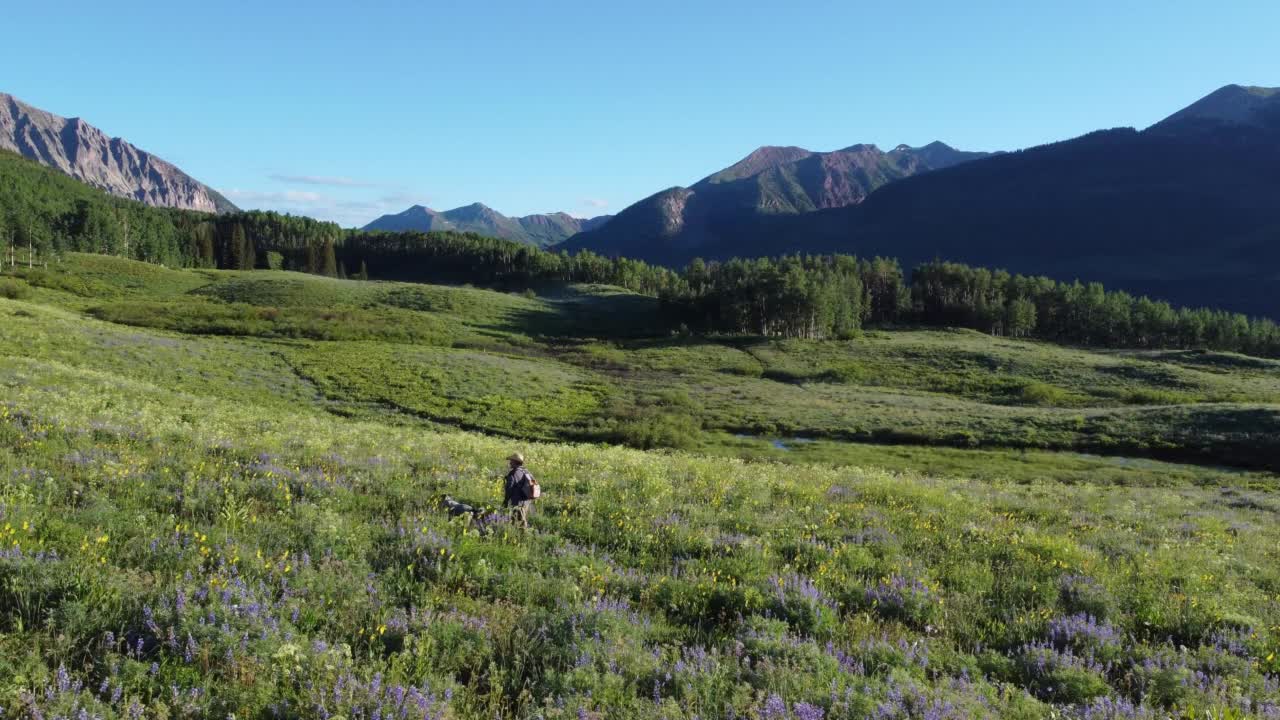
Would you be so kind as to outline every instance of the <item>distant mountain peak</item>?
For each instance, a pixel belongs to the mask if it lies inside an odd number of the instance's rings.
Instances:
[[[873,143],[858,143],[834,152],[837,153],[848,153],[852,154],[871,153],[877,153],[881,152],[877,145]],[[898,147],[906,147],[901,145]]]
[[[646,258],[683,257],[687,251],[727,241],[766,218],[857,205],[879,187],[916,174],[948,167],[987,154],[962,152],[938,142],[919,149],[901,145],[887,154],[873,144],[861,143],[831,152],[816,152],[795,146],[762,146],[735,164],[709,176],[689,188],[675,187],[654,194],[626,208],[601,229],[589,231],[565,244],[566,249],[588,249],[607,254]]]
[[[701,183],[721,183],[751,177],[771,168],[798,161],[814,154],[810,151],[796,146],[766,146],[755,149],[740,161],[704,179]]]
[[[80,117],[65,118],[29,105],[8,94],[0,93],[0,149],[12,151],[114,195],[138,201],[148,205],[212,212],[235,211],[236,207],[220,194],[196,180],[169,162],[148,153],[117,137],[111,137]]]
[[[396,232],[414,231],[425,232],[443,230],[467,232],[521,242],[543,247],[561,242],[583,230],[598,227],[608,220],[609,215],[581,220],[563,212],[530,215],[521,217],[508,217],[481,202],[473,203],[441,212],[419,205],[415,205],[399,213],[383,215],[366,225],[363,229]]]
[[[812,151],[796,146],[786,146],[764,145],[757,148],[747,155],[741,162],[747,162],[755,160],[769,160],[773,161],[789,157],[797,157],[809,154]]]
[[[1181,128],[1213,126],[1246,126],[1280,128],[1280,88],[1230,84],[1222,87],[1152,126],[1151,130],[1170,131]]]

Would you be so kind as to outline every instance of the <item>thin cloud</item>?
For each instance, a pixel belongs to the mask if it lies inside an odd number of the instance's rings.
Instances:
[[[607,200],[591,198],[586,198],[581,201],[583,206],[584,206],[596,209],[604,209],[608,207],[610,203]]]
[[[386,204],[378,201],[362,200],[345,200],[336,203],[336,207],[342,208],[348,210],[353,210],[373,212],[381,212],[386,209]]]
[[[345,197],[340,191],[337,196],[317,191],[294,189],[273,191],[233,188],[223,193],[241,208],[271,210],[336,222],[346,227],[358,227],[383,214],[400,211],[414,202],[423,202],[422,196],[399,192],[389,193],[376,198]]]
[[[404,192],[397,192],[384,195],[379,199],[382,204],[388,206],[408,206],[416,204],[427,205],[429,200],[420,195]]]
[[[268,178],[279,182],[314,185],[338,187],[376,187],[375,183],[339,176],[293,175],[279,174],[271,174]]]
[[[331,199],[320,193],[308,191],[289,190],[283,191],[260,191],[236,189],[226,190],[226,195],[232,199],[241,201],[245,203],[278,203],[301,204],[318,204],[327,202]]]

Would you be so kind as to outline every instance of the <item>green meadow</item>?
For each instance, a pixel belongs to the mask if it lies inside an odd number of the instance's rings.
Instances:
[[[541,294],[353,280],[271,271],[176,270],[100,256],[70,254],[46,268],[15,269],[0,278],[0,717],[561,718],[1280,718],[1280,499],[1273,474],[1280,452],[1280,361],[1217,352],[1086,350],[964,331],[889,329],[832,342],[660,334],[650,326],[655,300],[605,286],[579,285]],[[546,490],[527,534],[508,526],[499,505],[503,456],[521,449]],[[483,509],[485,532],[438,509],[445,493]]]

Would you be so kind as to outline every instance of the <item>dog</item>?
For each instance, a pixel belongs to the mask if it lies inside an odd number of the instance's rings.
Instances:
[[[451,517],[458,517],[469,514],[473,516],[479,511],[475,507],[465,503],[460,502],[448,495],[444,495],[441,501],[441,505],[448,513]]]
[[[460,502],[448,495],[444,495],[440,503],[442,508],[452,517],[469,517],[471,525],[475,527],[482,535],[487,534],[489,529],[486,521],[487,513],[481,509],[466,503]]]

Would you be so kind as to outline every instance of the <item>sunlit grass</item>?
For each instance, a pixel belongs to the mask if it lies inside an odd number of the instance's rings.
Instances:
[[[1202,488],[1176,479],[1156,488],[929,477],[910,472],[813,465],[796,466],[587,446],[524,444],[473,434],[429,431],[178,392],[142,379],[6,354],[0,366],[0,467],[5,553],[0,559],[7,634],[0,647],[5,697],[35,691],[22,707],[126,715],[131,704],[191,715],[258,715],[283,702],[339,713],[371,713],[403,692],[434,717],[573,717],[579,712],[640,717],[749,716],[822,710],[825,717],[917,717],[918,702],[954,718],[1084,713],[1110,697],[1174,714],[1275,703],[1280,590],[1275,496],[1241,488]],[[444,492],[482,507],[498,504],[501,461],[514,446],[524,451],[547,491],[527,537],[500,524],[483,537],[435,508]]]

